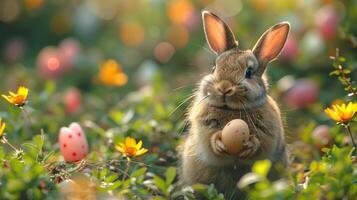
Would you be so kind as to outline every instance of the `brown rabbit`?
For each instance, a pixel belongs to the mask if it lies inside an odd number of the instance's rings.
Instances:
[[[181,180],[184,185],[191,185],[195,183],[214,184],[219,191],[225,193],[227,198],[238,199],[242,197],[235,187],[242,175],[250,171],[252,165],[256,160],[269,159],[274,164],[268,178],[275,179],[281,177],[287,164],[288,160],[283,127],[279,108],[276,103],[268,94],[268,85],[264,73],[268,63],[277,57],[285,44],[290,27],[288,23],[284,22],[274,25],[262,35],[252,50],[240,50],[233,34],[227,24],[214,14],[204,11],[202,15],[204,28],[207,41],[211,49],[218,55],[212,72],[204,77],[201,81],[194,101],[188,113],[188,120],[191,126],[187,138],[181,147]],[[250,131],[250,140],[245,142],[243,151],[237,155],[230,155],[225,152],[225,147],[221,140],[221,131],[228,122],[237,118],[242,119],[248,124]]]

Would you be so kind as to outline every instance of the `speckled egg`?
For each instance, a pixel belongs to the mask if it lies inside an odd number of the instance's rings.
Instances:
[[[246,122],[240,119],[235,119],[226,124],[222,131],[222,141],[225,146],[228,153],[231,154],[236,154],[240,153],[243,149],[243,143],[249,139],[249,128]]]
[[[60,129],[59,138],[60,151],[65,161],[70,162],[75,162],[81,160],[87,156],[88,152],[88,145],[86,137],[84,132],[80,125],[77,123],[71,123],[69,127],[63,127]]]

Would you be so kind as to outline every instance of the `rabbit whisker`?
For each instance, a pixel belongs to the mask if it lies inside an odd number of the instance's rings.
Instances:
[[[198,105],[204,100],[210,96],[208,93],[207,95],[203,97],[198,101],[197,105]]]
[[[181,135],[183,132],[185,128],[188,124],[188,121],[186,120],[185,119],[183,127],[181,129],[178,134],[179,135]]]
[[[188,101],[197,95],[195,93],[189,96],[185,99],[174,109],[169,113],[169,117],[170,116],[175,112],[179,109],[177,108],[179,108],[183,105]]]
[[[173,91],[177,91],[182,89],[185,88],[195,85],[193,84],[186,84],[188,85],[184,85],[176,88],[174,89],[173,90]]]
[[[254,122],[251,117],[249,113],[247,112],[243,103],[241,103],[242,106],[244,111],[246,114],[248,118],[248,120],[250,120],[253,126],[256,131],[257,133],[258,131],[254,123]]]

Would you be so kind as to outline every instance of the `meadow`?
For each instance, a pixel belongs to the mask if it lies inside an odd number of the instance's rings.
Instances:
[[[266,73],[269,78],[269,94],[277,101],[282,113],[285,134],[291,161],[282,179],[271,181],[266,177],[272,165],[268,159],[256,161],[249,172],[239,180],[236,187],[245,193],[248,199],[355,199],[357,195],[357,161],[356,156],[357,122],[357,37],[357,0],[317,0],[309,1],[253,0],[248,1],[238,0],[70,0],[62,1],[50,0],[0,0],[0,199],[195,199],[196,192],[210,200],[231,199],[211,184],[197,184],[181,187],[179,179],[180,151],[177,147],[182,144],[190,128],[186,116],[199,80],[212,69],[216,56],[207,45],[202,24],[201,11],[206,10],[214,12],[230,25],[242,49],[251,49],[262,33],[274,24],[283,21],[289,21],[291,28],[287,41],[278,59],[270,63]]]

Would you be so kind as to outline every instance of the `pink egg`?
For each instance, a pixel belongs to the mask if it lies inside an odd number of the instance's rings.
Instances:
[[[65,111],[70,114],[75,113],[80,109],[82,101],[81,95],[80,91],[76,88],[74,87],[68,88],[65,92],[63,99],[65,106]]]
[[[71,123],[69,127],[62,127],[60,130],[59,136],[59,140],[60,150],[62,155],[67,162],[75,162],[81,160],[87,156],[88,152],[88,144],[85,135],[84,131],[78,123],[74,122],[75,123]]]
[[[315,147],[319,150],[321,151],[322,148],[328,148],[332,146],[333,144],[333,139],[330,132],[329,126],[325,125],[319,125],[312,131],[311,136],[314,142]]]
[[[292,60],[297,56],[298,52],[298,42],[296,38],[296,37],[291,34],[288,38],[286,43],[283,49],[282,54],[283,57],[288,60]]]
[[[37,64],[38,70],[41,76],[46,79],[55,79],[61,76],[64,70],[63,66],[63,62],[62,62],[60,53],[59,52],[56,48],[52,47],[47,47],[43,49],[42,49],[38,56],[37,60]]]
[[[336,36],[338,24],[340,19],[339,15],[333,7],[329,5],[327,5],[318,10],[315,16],[315,23],[322,37],[327,40],[333,39]]]
[[[319,89],[317,85],[312,81],[308,79],[302,79],[297,81],[296,81],[294,85],[287,93],[285,97],[285,99],[288,105],[292,107],[302,108],[310,105],[316,101],[318,97],[319,93]]]

